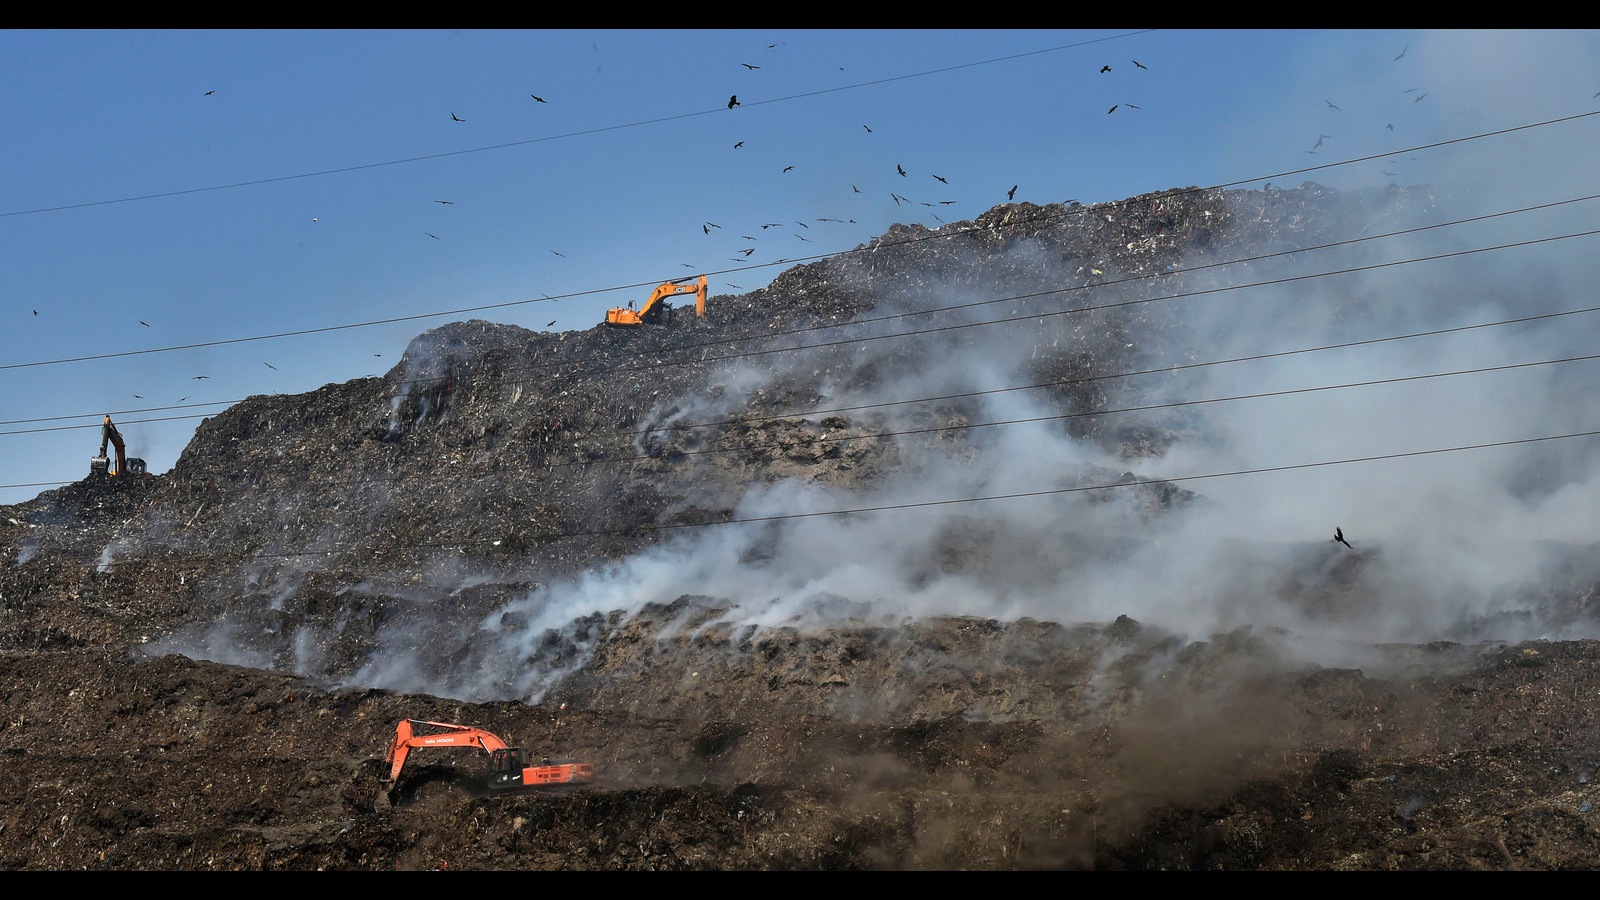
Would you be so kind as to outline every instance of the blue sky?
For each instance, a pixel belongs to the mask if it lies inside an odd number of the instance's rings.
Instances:
[[[1600,95],[1600,31],[1348,30],[712,30],[81,30],[0,32],[3,189],[0,193],[0,505],[85,476],[107,412],[153,473],[171,469],[201,418],[253,394],[296,393],[388,370],[416,334],[454,319],[483,318],[538,330],[584,332],[661,281],[708,272],[714,297],[761,287],[790,265],[851,249],[899,223],[959,223],[1007,201],[1094,203],[1178,187],[1316,182],[1336,187],[1457,180],[1489,191],[1551,179],[1545,200],[1584,193],[1594,158],[1570,149],[1595,145],[1588,121],[1510,135],[1479,157],[1417,148],[1595,111]]]

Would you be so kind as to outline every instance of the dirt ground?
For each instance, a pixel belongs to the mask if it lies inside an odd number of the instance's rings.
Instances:
[[[667,546],[675,532],[729,521],[749,485],[805,482],[858,490],[931,459],[981,465],[987,447],[958,429],[976,412],[953,399],[918,420],[947,429],[921,441],[911,424],[844,412],[800,418],[775,412],[918,361],[842,348],[801,372],[747,389],[707,360],[711,342],[864,315],[900,286],[961,272],[1000,252],[993,235],[938,255],[919,242],[871,257],[872,290],[828,267],[798,267],[755,296],[714,299],[714,324],[681,317],[645,333],[536,334],[474,320],[422,334],[393,373],[298,395],[253,397],[206,421],[170,473],[84,480],[0,511],[0,870],[267,871],[1591,870],[1599,862],[1600,641],[1477,638],[1372,644],[1338,668],[1304,661],[1295,634],[1262,624],[1193,636],[1124,615],[1085,623],[1026,616],[902,615],[845,596],[760,626],[736,614],[758,599],[695,593],[547,621],[536,600],[562,582]],[[1031,235],[1069,257],[1147,231],[1173,256],[1113,257],[1130,271],[1161,270],[1188,248],[1223,249],[1265,239],[1236,231],[1240,204],[1281,203],[1249,220],[1300,223],[1329,196],[1314,187],[1301,192],[1129,200],[1114,227],[1042,226]],[[594,782],[502,796],[486,791],[486,755],[470,748],[418,748],[392,790],[383,784],[388,743],[402,719],[477,725],[536,756],[590,760]],[[1287,547],[1282,599],[1333,621],[1371,614],[1362,570],[1382,553],[1358,540],[1353,548],[1325,539]],[[922,575],[1019,572],[1038,545],[977,516],[951,519],[917,570]],[[1135,364],[1126,334],[1162,330],[1160,317],[1139,310],[1096,332],[1104,351],[1051,334],[1030,357],[1037,372],[1090,374]],[[1595,630],[1593,544],[1585,544],[1547,586],[1539,608],[1573,634]],[[1123,428],[1072,421],[1070,437],[1139,457],[1184,439],[1182,422]],[[676,415],[661,398],[727,397],[733,410],[712,437],[637,427]],[[1129,509],[1160,517],[1194,497],[1170,483],[1141,488]],[[774,526],[739,557],[752,570],[772,563],[794,526]],[[1073,383],[1058,391],[1064,409],[1117,403],[1116,389]],[[986,274],[1014,292],[1032,276],[1000,256]],[[1019,214],[1068,210],[1005,205],[979,222],[993,231]],[[1056,534],[1051,543],[1107,549],[1093,534]],[[586,368],[606,359],[607,379],[585,381]],[[737,438],[738,453],[703,452]]]

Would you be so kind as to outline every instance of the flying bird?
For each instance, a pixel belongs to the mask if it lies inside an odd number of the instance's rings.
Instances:
[[[1404,57],[1406,53],[1409,48],[1407,47],[1402,50],[1400,54],[1394,57],[1394,61],[1397,61]]]
[[[856,186],[852,185],[853,192],[856,193],[860,193],[860,189]]]
[[[451,117],[452,120],[458,122],[464,122],[467,120],[462,119],[452,112]]]
[[[1342,532],[1342,528],[1336,526],[1334,540],[1345,545],[1347,548],[1354,549],[1345,538]]]
[[[137,399],[145,399],[140,395],[136,394],[132,394],[133,397]]]
[[[1137,60],[1131,60],[1136,67],[1140,69],[1146,69],[1148,68]]]
[[[1386,124],[1385,128],[1388,130],[1393,131],[1394,129],[1392,123],[1390,124]]]
[[[1413,102],[1419,102],[1428,95],[1424,93],[1416,97]]]
[[[1318,149],[1329,136],[1324,134],[1319,134],[1318,140],[1316,142],[1313,146],[1312,150]]]
[[[270,368],[276,371],[276,367],[271,365],[271,364],[264,361],[264,365],[266,365]]]
[[[540,104],[547,103],[545,99],[536,95],[530,94],[530,97]]]
[[[429,232],[425,232],[425,235],[436,240],[440,240],[437,236]]]
[[[192,380],[205,380],[209,378],[209,376],[202,375],[198,376],[192,376]]]
[[[703,232],[707,235],[709,235],[709,228],[706,224],[702,226]]]
[[[32,310],[33,315],[37,316],[39,314],[37,310]]]
[[[872,129],[868,126],[864,124],[863,127],[868,133],[872,133]]]
[[[1113,68],[1108,65],[1103,65],[1099,71],[1102,74],[1110,72]]]
[[[446,205],[454,205],[454,201],[442,200],[436,200],[435,202],[439,204]]]
[[[556,322],[556,320],[553,320],[548,323],[546,327],[548,328],[553,326]]]
[[[564,254],[560,253],[559,251],[551,250],[552,253],[558,256],[560,256],[564,258]]]
[[[740,105],[739,101],[736,95],[731,95],[728,101],[727,108],[730,109]]]
[[[740,251],[744,256],[748,258],[754,252],[755,248],[750,248]]]
[[[141,320],[138,322],[143,326],[149,328],[147,327],[151,327],[145,322]]]
[[[755,70],[761,68],[761,67],[757,65],[747,64],[740,64],[750,70]]]
[[[1018,189],[1018,185],[1014,185],[1007,193],[1008,201],[1014,200],[1014,195],[1017,189]]]
[[[948,184],[948,181],[944,178],[935,174],[931,176],[944,184]]]
[[[1341,108],[1335,104],[1325,98],[1325,103],[1330,107],[1337,110]]]
[[[1113,105],[1108,111],[1108,115],[1112,113],[1117,109],[1119,105]]]
[[[215,94],[215,90],[209,90],[204,93],[205,96],[210,96]]]
[[[795,166],[791,165],[790,166],[786,166],[783,170],[783,172],[787,172],[793,170]]]
[[[741,140],[733,145],[734,149],[737,149],[743,147],[746,141]]]
[[[903,168],[898,164],[897,164],[896,168],[899,175],[903,177],[907,177],[907,174]]]

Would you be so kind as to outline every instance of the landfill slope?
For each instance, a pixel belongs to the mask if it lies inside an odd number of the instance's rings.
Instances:
[[[789,269],[758,292],[711,296],[704,320],[681,306],[661,325],[550,334],[475,319],[420,333],[391,372],[294,395],[252,396],[205,420],[170,472],[81,481],[0,510],[0,868],[13,871],[598,870],[1583,870],[1595,868],[1600,644],[1590,638],[1495,640],[1488,623],[1468,623],[1454,639],[1372,645],[1361,667],[1307,663],[1286,652],[1290,635],[1249,625],[1196,636],[1127,614],[1082,621],[1002,614],[885,615],[879,597],[823,593],[781,616],[771,597],[718,595],[686,575],[659,598],[616,572],[693,572],[715,549],[709,534],[741,528],[735,567],[778,567],[806,519],[764,514],[752,495],[860,497],[862,506],[928,503],[874,492],[955,469],[980,472],[998,453],[975,393],[952,390],[912,411],[839,402],[919,374],[932,397],[985,319],[1040,317],[1009,348],[1058,419],[1051,427],[1110,461],[1045,474],[1040,487],[1062,492],[1122,485],[1113,504],[1132,520],[1156,522],[1207,501],[1203,484],[1136,480],[1130,470],[1196,437],[1203,424],[1180,408],[1100,416],[1149,401],[1125,374],[1154,364],[1147,348],[1184,325],[1170,307],[1143,299],[1194,286],[1214,260],[1251,258],[1270,277],[1275,251],[1342,238],[1340,223],[1400,221],[1435,202],[1422,190],[1342,194],[1309,183],[1288,191],[1174,190],[1096,206],[1008,204],[938,230],[902,225],[849,254]],[[1114,535],[1026,529],[953,507],[903,567],[909,584],[1021,580],[1042,557],[1131,553]],[[415,753],[395,790],[378,803],[388,741],[402,718],[481,725],[535,755],[593,761],[594,784],[517,796],[487,795],[481,753],[428,748]],[[1281,601],[1335,623],[1371,614],[1364,579],[1383,551],[1320,538],[1282,548]],[[1589,535],[1580,535],[1526,605],[1559,635],[1599,634],[1592,600],[1600,583]],[[558,620],[550,597],[616,598]],[[894,336],[921,327],[932,344]]]

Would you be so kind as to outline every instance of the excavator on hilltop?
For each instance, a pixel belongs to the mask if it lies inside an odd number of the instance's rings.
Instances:
[[[630,306],[609,309],[606,316],[606,324],[613,326],[637,326],[643,324],[657,324],[663,322],[670,314],[670,308],[664,301],[667,297],[685,294],[695,294],[696,318],[704,319],[708,284],[707,275],[701,274],[697,281],[690,279],[665,282],[656,287],[644,305],[637,311]]]
[[[147,470],[145,461],[140,458],[127,458],[124,440],[107,413],[104,418],[102,429],[102,437],[98,455],[91,458],[90,476],[144,475]],[[107,455],[108,443],[114,447],[116,455],[116,468],[112,469]]]
[[[378,800],[379,807],[387,805],[391,793],[395,789],[412,750],[420,748],[451,747],[477,748],[488,754],[488,769],[484,784],[490,794],[513,794],[569,785],[584,785],[593,781],[592,763],[569,758],[541,758],[535,764],[525,759],[521,749],[509,746],[498,736],[484,729],[460,724],[407,719],[399,722],[385,759],[389,773],[383,778]]]

